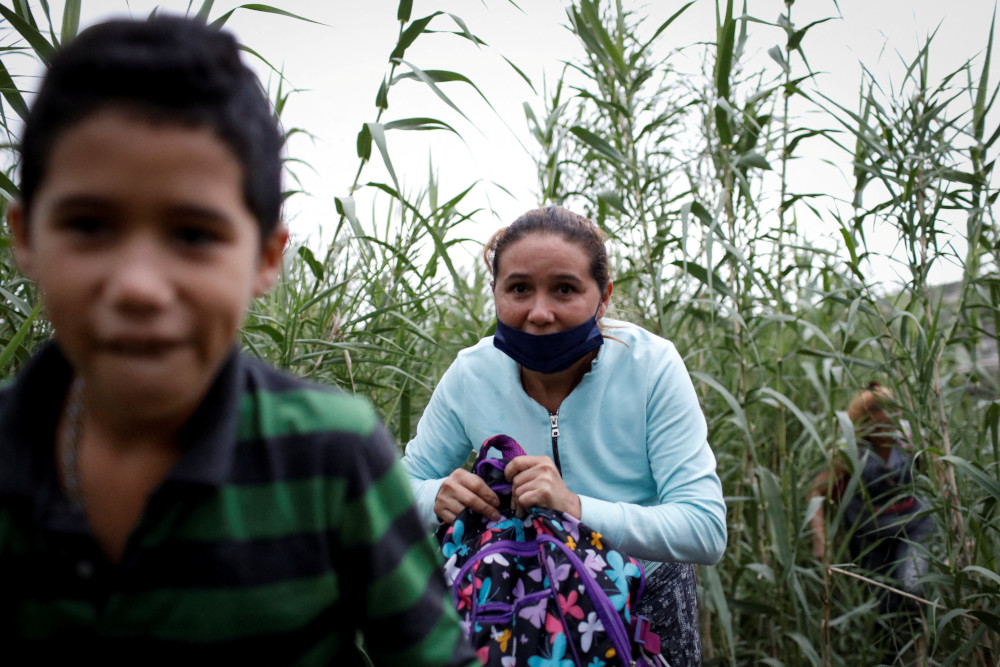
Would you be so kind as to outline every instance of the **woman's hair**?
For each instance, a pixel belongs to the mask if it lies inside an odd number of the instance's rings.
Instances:
[[[489,270],[495,279],[498,274],[498,267],[501,256],[510,245],[532,234],[557,234],[567,241],[578,244],[590,259],[590,273],[602,293],[610,281],[609,261],[605,244],[605,234],[589,219],[558,206],[549,206],[525,212],[509,225],[498,230],[486,244],[483,256]]]
[[[851,401],[847,410],[848,416],[855,425],[865,421],[871,423],[885,424],[892,423],[888,412],[894,405],[894,399],[892,391],[876,382],[868,384],[868,388],[857,393]]]

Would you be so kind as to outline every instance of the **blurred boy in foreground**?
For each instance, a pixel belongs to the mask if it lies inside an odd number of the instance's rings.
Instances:
[[[31,642],[33,660],[53,652],[161,662],[179,657],[249,659],[258,664],[362,664],[354,643],[360,630],[375,664],[456,665],[471,661],[445,590],[436,553],[421,527],[391,439],[367,402],[286,376],[238,353],[235,341],[251,300],[265,293],[278,278],[287,234],[280,222],[282,137],[255,75],[241,62],[235,39],[193,20],[160,17],[147,22],[115,21],[89,28],[55,56],[26,122],[22,145],[22,201],[8,212],[16,254],[25,273],[36,281],[55,332],[54,339],[32,359],[13,384],[0,391],[0,635],[7,645]]]

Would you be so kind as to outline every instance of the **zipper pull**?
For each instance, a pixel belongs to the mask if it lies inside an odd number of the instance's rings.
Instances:
[[[559,435],[558,420],[558,412],[550,413],[549,415],[551,430],[551,436],[554,440],[558,439]]]

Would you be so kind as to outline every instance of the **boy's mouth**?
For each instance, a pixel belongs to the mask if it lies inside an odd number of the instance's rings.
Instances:
[[[102,341],[102,347],[113,354],[125,356],[156,356],[164,354],[175,349],[180,345],[179,341],[171,339],[145,338],[122,338]]]

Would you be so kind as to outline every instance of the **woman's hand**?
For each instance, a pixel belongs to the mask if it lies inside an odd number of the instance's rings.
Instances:
[[[449,524],[453,523],[460,512],[467,507],[493,520],[500,519],[500,512],[496,509],[499,504],[499,498],[480,477],[464,469],[455,469],[443,482],[435,499],[434,510],[436,516],[442,521]]]
[[[582,513],[580,497],[569,490],[551,458],[544,456],[517,456],[505,467],[505,478],[512,483],[512,507],[518,514],[531,507],[538,506],[566,512],[579,519]]]

